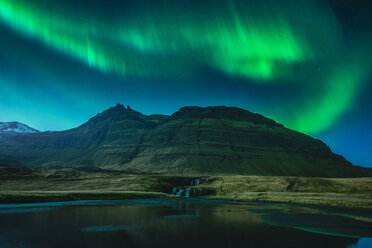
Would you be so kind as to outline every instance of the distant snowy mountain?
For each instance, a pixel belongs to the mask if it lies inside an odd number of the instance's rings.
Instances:
[[[21,134],[38,133],[39,133],[39,131],[24,124],[17,122],[0,122],[0,139],[9,137]]]

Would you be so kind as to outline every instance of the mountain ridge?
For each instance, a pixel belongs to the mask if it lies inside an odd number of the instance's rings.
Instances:
[[[11,137],[22,134],[37,133],[39,133],[39,131],[25,124],[15,121],[11,122],[0,122],[0,139]]]
[[[170,174],[233,174],[256,175],[331,176],[360,176],[364,174],[340,155],[334,154],[328,146],[322,142],[307,135],[286,128],[273,120],[240,108],[223,106],[205,107],[190,106],[182,108],[171,115],[146,115],[119,104],[96,115],[80,126],[65,131],[40,133],[30,136],[14,137],[6,141],[0,142],[0,158],[16,160],[27,165],[43,167],[66,167],[73,168],[90,166],[105,169],[125,170],[130,172]]]

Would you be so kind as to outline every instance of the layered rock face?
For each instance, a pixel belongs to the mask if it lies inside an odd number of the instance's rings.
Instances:
[[[201,174],[205,175],[220,174],[316,176],[334,177],[343,176],[359,176],[364,174],[363,169],[353,166],[341,156],[334,154],[326,144],[301,133],[288,129],[272,120],[239,108],[229,107],[185,107],[170,116],[160,115],[154,115],[146,116],[122,105],[118,105],[92,118],[88,122],[77,128],[61,132],[50,132],[16,137],[0,142],[0,158],[13,159],[32,166],[59,166],[68,167],[93,166],[108,169],[126,170],[131,172],[146,173],[179,174]]]

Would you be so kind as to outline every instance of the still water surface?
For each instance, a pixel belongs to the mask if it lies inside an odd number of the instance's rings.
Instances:
[[[147,199],[145,200],[98,201],[81,201],[54,203],[12,204],[0,205],[0,248],[17,247],[28,248],[47,247],[163,247],[193,247],[273,247],[277,248],[286,247],[317,247],[372,248],[372,222],[368,213],[361,218],[345,214],[338,214],[323,210],[277,204],[263,204],[240,202],[192,199]]]

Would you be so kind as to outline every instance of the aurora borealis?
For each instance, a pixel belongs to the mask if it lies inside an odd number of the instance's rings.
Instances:
[[[62,130],[80,125],[93,115],[118,102],[131,105],[135,109],[146,114],[158,113],[169,114],[186,105],[221,105],[236,106],[268,116],[290,128],[322,139],[336,152],[341,154],[356,164],[372,166],[372,158],[369,152],[372,148],[372,55],[371,19],[372,4],[365,1],[331,0],[267,0],[263,1],[241,0],[157,0],[106,1],[38,0],[0,0],[0,84],[2,91],[0,102],[0,121],[19,121],[42,130]]]

